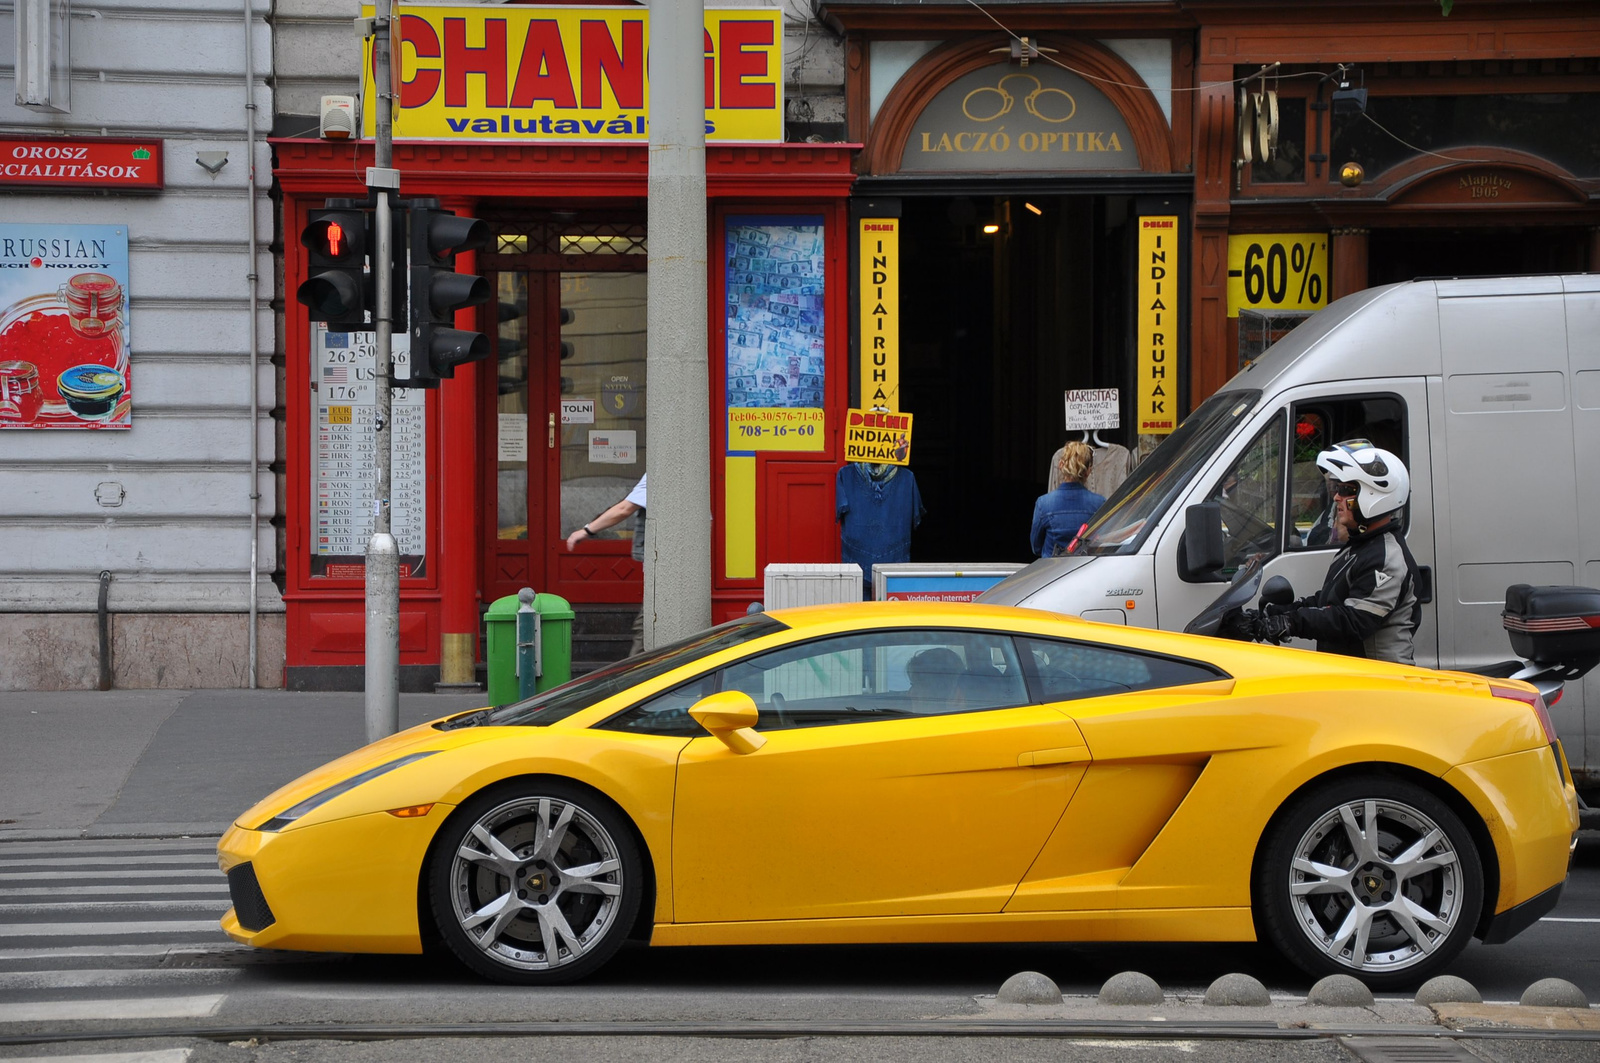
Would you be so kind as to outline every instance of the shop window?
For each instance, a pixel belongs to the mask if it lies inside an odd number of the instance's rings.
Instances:
[[[1281,96],[1278,103],[1279,122],[1276,150],[1271,161],[1255,161],[1251,166],[1250,179],[1252,184],[1304,183],[1306,172],[1307,99]]]
[[[1411,96],[1370,96],[1365,113],[1333,115],[1329,180],[1337,181],[1339,167],[1346,162],[1359,162],[1372,177],[1422,152],[1440,152],[1455,148],[1488,146],[1512,149],[1543,157],[1580,177],[1600,177],[1600,93],[1560,93]]]

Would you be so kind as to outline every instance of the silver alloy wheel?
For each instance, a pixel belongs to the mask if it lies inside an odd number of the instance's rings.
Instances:
[[[508,801],[483,814],[465,833],[451,863],[449,882],[453,913],[466,938],[497,964],[535,972],[566,966],[586,955],[604,936],[615,920],[624,886],[622,860],[613,837],[592,814],[573,802],[559,797],[531,796]]]
[[[1311,943],[1333,961],[1355,971],[1377,974],[1399,971],[1425,960],[1450,937],[1459,922],[1463,897],[1461,862],[1449,836],[1432,818],[1412,806],[1390,799],[1366,799],[1342,804],[1326,812],[1301,836],[1291,860],[1288,885],[1294,918]]]

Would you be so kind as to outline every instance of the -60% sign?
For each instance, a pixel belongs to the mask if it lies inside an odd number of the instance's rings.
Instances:
[[[1241,309],[1266,310],[1313,311],[1327,305],[1329,279],[1328,234],[1236,234],[1229,237],[1228,268],[1228,316],[1237,316]]]

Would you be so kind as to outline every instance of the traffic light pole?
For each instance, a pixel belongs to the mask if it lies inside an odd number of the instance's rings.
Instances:
[[[392,198],[398,195],[399,175],[392,167],[392,110],[394,94],[391,70],[391,29],[393,25],[393,0],[380,0],[376,6],[374,53],[377,94],[375,165],[367,170],[367,186],[376,197],[376,238],[372,264],[375,286],[376,356],[374,374],[374,426],[375,485],[373,499],[373,533],[367,545],[365,572],[366,618],[365,689],[366,736],[369,743],[399,731],[398,682],[399,565],[397,544],[391,532],[392,386],[393,258]]]

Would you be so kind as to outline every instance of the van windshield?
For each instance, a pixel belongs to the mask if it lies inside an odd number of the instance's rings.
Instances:
[[[1071,552],[1075,555],[1135,554],[1172,503],[1262,397],[1260,390],[1220,392],[1201,405],[1148,457],[1140,463],[1096,515]]]

